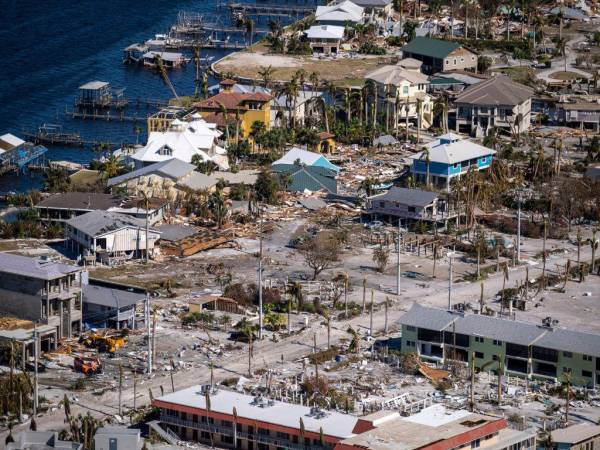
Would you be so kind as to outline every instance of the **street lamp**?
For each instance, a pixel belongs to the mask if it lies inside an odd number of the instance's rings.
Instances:
[[[448,309],[450,312],[452,301],[451,303],[452,295],[452,287],[453,269],[453,265],[452,259],[454,255],[455,257],[455,252],[450,252],[450,250],[447,254],[447,255],[449,259],[449,268],[448,289]]]

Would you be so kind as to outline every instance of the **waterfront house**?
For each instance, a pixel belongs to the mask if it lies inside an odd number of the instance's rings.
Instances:
[[[470,314],[425,307],[416,304],[398,320],[402,327],[402,352],[407,353],[417,353],[422,359],[445,364],[452,358],[469,365],[474,357],[475,368],[479,368],[491,361],[496,361],[501,358],[500,363],[507,374],[564,383],[566,374],[570,373],[573,385],[595,388],[600,382],[600,335],[557,328],[545,322],[540,325],[502,318],[475,314]]]
[[[412,156],[411,172],[416,182],[426,184],[428,175],[430,184],[449,191],[452,179],[464,175],[470,170],[484,170],[490,167],[495,151],[452,133],[448,133],[423,146],[423,150]]]
[[[18,137],[8,133],[0,136],[0,154],[4,153],[4,152],[12,150],[25,144],[26,142]]]
[[[170,105],[161,109],[157,112],[151,115],[147,120],[147,131],[148,135],[155,131],[165,131],[169,130],[171,123],[177,119],[181,121],[186,120],[189,118],[203,118],[200,116],[194,116],[196,110],[192,107],[186,107]]]
[[[170,124],[168,130],[151,132],[148,138],[146,145],[138,150],[130,157],[137,169],[151,164],[176,158],[189,164],[196,155],[204,161],[213,161],[219,168],[228,169],[227,151],[218,144],[222,133],[216,129],[216,124],[203,120],[200,115],[194,115],[190,121],[175,119]]]
[[[154,253],[154,249],[160,237],[160,232],[152,228],[148,229],[148,238],[146,242],[146,222],[123,214],[97,210],[72,218],[66,222],[65,233],[67,241],[67,247],[81,256],[93,263],[97,260],[110,265],[129,259],[143,257],[146,252],[146,244],[150,254]]]
[[[428,129],[432,123],[433,113],[433,102],[431,97],[427,92],[429,84],[428,77],[421,72],[422,63],[417,60],[411,58],[401,60],[395,65],[387,65],[379,68],[367,74],[365,78],[376,83],[376,92],[378,100],[378,110],[384,113],[381,120],[390,120],[388,115],[392,114],[391,123],[394,129],[408,121],[416,125],[420,124],[422,129]]]
[[[70,338],[78,334],[81,329],[81,283],[82,269],[76,266],[62,263],[46,257],[35,258],[7,253],[0,253],[0,314],[51,326],[56,331],[42,342],[42,350],[56,349],[56,338]]]
[[[477,71],[477,55],[473,52],[467,49],[457,42],[417,36],[402,48],[402,52],[403,58],[415,58],[423,63],[423,72],[430,75],[437,72],[444,72],[454,70],[460,70]]]
[[[528,87],[513,81],[508,76],[500,75],[470,86],[457,96],[454,102],[456,107],[456,131],[475,135],[480,137],[486,135],[491,128],[501,128],[513,133],[520,133],[525,132],[530,128],[532,89]]]
[[[257,122],[264,124],[266,130],[270,129],[271,117],[271,107],[272,95],[261,92],[240,93],[227,89],[211,97],[196,103],[195,106],[206,120],[216,123],[219,127],[224,128],[228,125],[235,125],[237,119],[241,138],[248,138],[252,129],[252,123]],[[235,138],[234,133],[231,133],[231,139]]]
[[[311,49],[314,53],[331,54],[336,54],[338,53],[344,37],[345,29],[343,26],[324,25],[316,25],[310,27],[305,33],[310,45]]]
[[[125,198],[120,195],[89,192],[66,192],[51,195],[43,200],[34,207],[38,213],[39,219],[42,223],[63,225],[67,220],[94,210],[110,211],[129,215],[133,217],[145,220],[147,216],[151,226],[163,219],[168,203],[165,199],[150,198],[147,211],[141,198]]]
[[[282,94],[273,99],[271,110],[271,126],[280,126],[291,123],[293,117],[296,121],[296,125],[301,127],[307,125],[308,119],[321,119],[323,108],[323,93],[319,91],[309,90],[300,90],[295,98]]]
[[[356,24],[361,23],[363,19],[364,10],[365,9],[349,0],[345,0],[337,3],[335,1],[328,5],[318,6],[315,13],[315,21],[320,25],[340,26],[344,27],[350,24]]]
[[[568,126],[581,127],[588,129],[592,129],[594,133],[600,132],[600,104],[593,102],[578,102],[574,103],[557,103],[558,119],[560,123]]]
[[[145,67],[153,68],[157,68],[157,58],[160,58],[162,62],[164,67],[168,69],[178,68],[186,64],[188,60],[185,57],[182,53],[175,52],[153,51],[148,51],[142,56],[142,60]]]
[[[188,189],[213,191],[216,184],[218,177],[211,177],[196,171],[195,165],[174,158],[168,160],[152,164],[116,177],[110,178],[107,182],[107,186],[114,192],[123,191],[131,195],[140,195],[142,192],[154,198],[166,199],[173,202]]]
[[[393,0],[353,0],[353,3],[358,6],[363,8],[365,15],[369,15],[374,16],[380,15],[386,17],[392,16],[393,10]]]
[[[398,220],[410,223],[421,222],[440,223],[447,223],[448,220],[456,217],[455,211],[445,199],[436,192],[426,191],[418,189],[412,189],[393,186],[385,193],[373,196],[367,198],[366,207],[366,212],[374,219],[382,219],[397,222]]]

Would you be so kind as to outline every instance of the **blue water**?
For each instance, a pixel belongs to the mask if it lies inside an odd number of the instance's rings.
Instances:
[[[213,11],[216,0],[41,0],[0,0],[0,135],[9,132],[19,135],[23,129],[35,130],[43,123],[61,123],[65,132],[79,132],[84,139],[117,142],[135,142],[134,124],[130,122],[107,122],[74,120],[63,115],[66,105],[71,109],[79,86],[89,81],[98,80],[110,82],[112,86],[126,88],[124,95],[129,98],[150,98],[167,99],[173,96],[158,74],[145,69],[122,64],[122,50],[131,43],[144,41],[159,33],[165,33],[176,20],[178,11]],[[46,156],[50,159],[86,163],[99,154],[77,148],[51,146]],[[24,190],[40,185],[40,175],[18,176],[0,176],[0,192]],[[180,96],[194,92],[194,68],[191,64],[184,68],[170,72],[171,80]],[[144,114],[154,111],[134,107],[127,110],[132,113]],[[223,52],[211,52],[218,59]]]

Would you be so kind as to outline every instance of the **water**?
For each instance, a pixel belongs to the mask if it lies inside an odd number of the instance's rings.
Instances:
[[[159,33],[165,33],[176,20],[178,10],[213,12],[216,0],[110,0],[106,1],[88,0],[0,0],[0,111],[0,135],[9,132],[18,135],[25,129],[35,130],[43,123],[62,124],[64,132],[79,132],[84,139],[117,142],[135,142],[134,124],[130,122],[101,122],[74,120],[63,115],[66,105],[71,109],[79,86],[91,80],[108,81],[115,87],[124,87],[126,98],[143,98],[168,99],[173,95],[157,73],[142,68],[122,65],[122,50],[131,43],[144,41]],[[51,146],[47,155],[48,159],[86,163],[100,155],[79,148]],[[5,175],[0,177],[0,191],[20,191],[40,186],[40,174],[22,176]],[[169,72],[171,80],[180,96],[194,92],[194,66],[190,63],[187,67]],[[131,107],[127,111],[143,114],[154,111]],[[220,51],[209,53],[217,58],[225,54]],[[140,135],[140,143],[146,136]]]

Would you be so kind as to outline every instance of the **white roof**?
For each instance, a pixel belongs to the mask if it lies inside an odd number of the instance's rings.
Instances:
[[[21,145],[25,143],[25,141],[16,136],[12,134],[8,133],[1,136],[0,137],[0,141],[1,141],[8,144],[8,145],[12,147],[16,147]]]
[[[158,162],[176,158],[189,164],[195,154],[201,155],[204,161],[213,160],[212,155],[215,149],[215,140],[223,134],[216,129],[216,125],[208,123],[201,119],[190,122],[183,122],[176,119],[172,122],[170,130],[161,132],[151,132],[146,145],[132,155],[132,159],[145,162]],[[171,154],[161,154],[161,150],[166,147],[171,148]]]
[[[496,154],[494,150],[462,138],[454,133],[449,133],[439,137],[435,140],[425,145],[429,152],[429,158],[430,162],[437,162],[447,164],[454,164],[471,159]],[[421,159],[424,152],[418,152],[410,158],[415,159]]]
[[[108,82],[100,81],[92,81],[80,86],[79,89],[84,90],[95,90],[103,88],[109,85],[109,83]]]
[[[317,153],[311,152],[300,148],[294,147],[287,152],[283,157],[276,161],[271,164],[273,165],[284,164],[293,165],[296,160],[300,160],[301,163],[308,166],[312,165],[323,156]]]
[[[346,438],[354,436],[353,430],[358,420],[357,417],[333,411],[326,411],[324,417],[318,418],[311,414],[311,408],[296,404],[274,401],[272,405],[259,406],[258,404],[253,404],[254,397],[249,395],[220,389],[210,395],[211,412],[232,415],[235,406],[238,417],[259,421],[291,428],[298,429],[300,418],[304,422],[305,430],[309,432],[318,433],[322,427],[324,435],[341,438]],[[205,395],[199,386],[198,385],[159,397],[156,401],[205,410]]]
[[[399,86],[404,81],[406,81],[412,85],[421,84],[429,84],[428,77],[420,72],[418,66],[416,69],[408,68],[406,67],[413,67],[412,63],[413,59],[401,60],[397,65],[386,65],[374,70],[366,75],[365,78],[373,80],[381,84]]]
[[[167,61],[173,61],[175,62],[181,60],[183,57],[182,53],[171,52],[149,51],[143,55],[143,58],[147,59],[151,59],[155,57],[155,56],[159,56],[162,60]]]
[[[466,410],[454,410],[446,409],[442,404],[436,404],[429,407],[425,408],[420,412],[402,419],[403,420],[417,424],[424,425],[431,427],[439,427],[471,415],[472,413]]]
[[[326,6],[318,6],[315,15],[317,22],[322,21],[353,22],[361,22],[365,9],[347,0],[337,4]]]
[[[342,39],[344,35],[345,28],[341,26],[323,25],[319,25],[315,26],[311,26],[306,32],[307,39]]]

